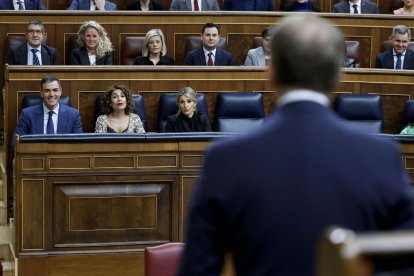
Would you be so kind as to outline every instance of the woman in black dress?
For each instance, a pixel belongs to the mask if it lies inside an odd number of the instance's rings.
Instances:
[[[178,91],[177,96],[177,104],[179,108],[178,113],[172,115],[167,118],[166,127],[166,132],[206,132],[211,131],[211,127],[207,115],[196,111],[197,100],[197,96],[196,92],[190,87],[183,87]]]
[[[134,61],[133,65],[174,65],[174,61],[171,57],[167,55],[167,49],[164,36],[160,29],[153,29],[148,31],[145,37],[142,49],[142,56],[138,56]]]

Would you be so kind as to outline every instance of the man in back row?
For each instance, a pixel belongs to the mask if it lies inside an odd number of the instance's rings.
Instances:
[[[377,5],[369,0],[343,0],[333,6],[333,12],[336,13],[361,14],[378,14],[379,12]]]
[[[219,11],[220,7],[217,1],[218,0],[172,0],[170,8],[171,11]]]
[[[25,36],[26,42],[15,47],[10,48],[8,54],[6,61],[9,65],[60,65],[60,59],[57,50],[54,48],[41,43],[44,41],[45,35],[45,31],[43,23],[39,20],[35,19],[29,21],[26,26],[26,32]]]
[[[0,10],[45,10],[45,6],[42,1],[43,0],[1,0],[0,3]]]
[[[217,24],[211,23],[206,23],[203,27],[201,36],[202,46],[188,53],[184,61],[184,65],[217,66],[231,66],[236,64],[231,54],[225,50],[217,47],[220,39],[219,32],[219,28]]]
[[[328,226],[335,224],[357,231],[404,229],[414,229],[414,209],[411,186],[407,174],[402,167],[399,149],[393,141],[360,132],[350,127],[329,108],[329,95],[338,83],[345,50],[343,37],[339,30],[328,22],[312,14],[304,13],[286,17],[275,30],[271,41],[272,57],[269,69],[272,82],[281,95],[275,111],[262,126],[247,134],[227,139],[211,147],[206,153],[205,163],[190,199],[186,243],[178,275],[219,275],[222,268],[224,252],[231,251],[237,275],[313,275],[316,249],[318,238]]]
[[[391,45],[391,49],[385,51],[381,53],[376,56],[376,61],[375,68],[395,69],[399,69],[414,70],[414,52],[408,49],[409,44],[411,40],[411,34],[410,29],[406,26],[402,25],[398,25],[393,28],[392,33],[389,38],[389,41]]]

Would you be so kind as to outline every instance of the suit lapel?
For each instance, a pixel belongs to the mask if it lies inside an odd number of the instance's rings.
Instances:
[[[198,59],[198,64],[205,65],[207,65],[205,55],[204,57],[204,52],[203,47],[201,47],[198,49],[198,53],[197,57],[199,60]]]
[[[19,62],[18,60],[17,64],[22,65],[27,65],[28,63],[28,48],[26,43],[24,43],[21,48],[20,46],[18,49],[19,58],[18,56]]]
[[[43,104],[40,104],[36,110],[34,120],[34,129],[31,130],[31,134],[43,134],[44,132],[44,115]]]
[[[407,50],[404,58],[403,69],[410,69],[410,66],[409,66],[411,62],[412,58],[412,52],[411,52],[408,50]]]
[[[394,58],[392,49],[387,52],[385,60],[384,59],[385,64],[385,68],[395,69],[394,68]],[[404,68],[404,65],[403,66]]]
[[[58,124],[57,127],[57,134],[67,133],[65,132],[65,128],[67,120],[67,110],[65,106],[61,104],[59,104]]]
[[[222,56],[221,49],[217,47],[216,49],[216,53],[214,65],[218,66],[221,65],[222,65]]]
[[[188,11],[192,11],[192,7],[191,2],[193,0],[185,0],[186,10]]]
[[[32,2],[29,0],[26,0],[24,1],[25,5],[25,9],[27,10],[31,10],[35,8],[33,7],[32,6]]]
[[[344,1],[343,3],[345,8],[345,13],[350,13],[350,7],[348,1]],[[361,9],[362,11],[362,8]]]
[[[41,48],[42,65],[51,65],[50,55],[49,54],[47,50],[43,44],[41,47]]]

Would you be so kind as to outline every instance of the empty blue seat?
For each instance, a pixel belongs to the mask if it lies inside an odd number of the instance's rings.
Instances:
[[[217,94],[216,113],[216,123],[217,131],[224,132],[245,132],[259,126],[264,122],[265,116],[262,93],[252,93],[230,92],[225,92]]]
[[[141,95],[133,94],[132,99],[134,103],[134,109],[133,113],[137,114],[140,118],[143,124],[145,131],[147,131],[147,121],[145,104],[144,99]],[[95,121],[101,115],[105,114],[104,111],[104,102],[105,96],[103,95],[99,95],[96,97],[95,106]]]
[[[157,132],[165,132],[167,118],[171,115],[178,113],[178,107],[176,101],[177,93],[164,93],[160,95],[158,109]],[[196,110],[208,116],[208,109],[206,100],[205,95],[201,93],[197,93],[197,103]]]
[[[346,119],[350,126],[354,127],[369,133],[379,133],[383,132],[383,118],[382,103],[380,95],[362,94],[339,94],[336,99],[334,109],[342,118]]]

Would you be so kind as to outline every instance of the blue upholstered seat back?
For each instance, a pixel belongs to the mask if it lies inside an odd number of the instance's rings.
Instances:
[[[160,95],[158,109],[157,132],[165,132],[166,123],[168,116],[172,115],[178,112],[178,108],[176,100],[177,93],[164,93]],[[197,111],[198,111],[208,116],[208,109],[206,100],[205,95],[201,93],[197,93]]]
[[[43,101],[42,97],[39,95],[27,95],[23,97],[21,108],[23,109],[28,107],[41,104]],[[70,107],[71,105],[70,98],[67,96],[61,96],[59,102],[65,105]]]
[[[141,95],[133,94],[132,97],[135,107],[133,113],[134,113],[138,114],[143,124],[145,130],[147,131],[147,121],[145,104],[144,99]],[[103,95],[99,95],[96,97],[95,106],[95,121],[99,116],[104,114],[104,100],[105,96]]]
[[[265,117],[263,98],[261,93],[251,93],[229,92],[217,94],[216,113],[216,126],[218,131],[227,132],[245,132],[262,124]]]
[[[358,128],[370,133],[379,133],[383,132],[383,115],[381,98],[379,95],[363,94],[341,94],[337,96],[334,108],[337,113],[342,117],[347,120],[352,127]]]

